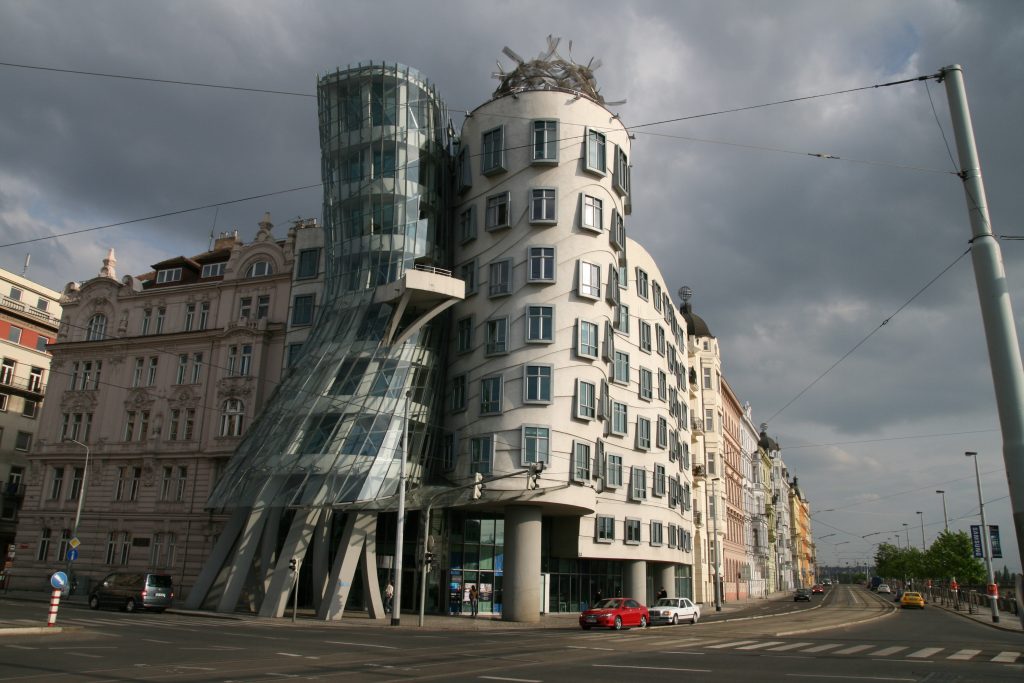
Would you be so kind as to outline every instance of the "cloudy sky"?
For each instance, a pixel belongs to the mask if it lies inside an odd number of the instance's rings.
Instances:
[[[979,451],[989,523],[1001,526],[1005,563],[1019,569],[992,385],[970,259],[962,258],[970,233],[962,190],[943,137],[953,141],[944,88],[931,80],[638,128],[632,152],[634,197],[629,233],[657,255],[669,285],[694,288],[693,306],[721,341],[724,370],[733,387],[782,445],[785,460],[812,504],[820,561],[856,564],[873,555],[872,542],[899,538],[921,545],[921,518],[929,544],[944,523],[939,489],[945,489],[951,529],[978,522],[973,466],[963,451]],[[488,99],[503,45],[533,58],[553,33],[578,62],[599,57],[598,84],[628,127],[933,74],[948,64],[963,64],[994,228],[997,235],[1022,235],[1024,135],[1024,4],[1011,1],[712,2],[390,1],[0,1],[0,62],[314,94],[316,73],[364,60],[395,61],[416,67],[434,80],[455,117]],[[320,182],[315,99],[86,76],[0,65],[0,244],[296,188]],[[0,248],[0,266],[18,273],[31,253],[30,277],[56,289],[95,275],[108,247],[116,248],[119,273],[143,273],[159,259],[204,251],[216,216],[213,208],[74,236]],[[223,206],[216,215],[217,232],[236,228],[249,240],[263,211],[270,210],[281,234],[292,218],[321,216],[319,188]],[[1024,242],[1000,241],[1017,312],[1024,306]],[[955,261],[951,268],[797,400],[790,401]]]

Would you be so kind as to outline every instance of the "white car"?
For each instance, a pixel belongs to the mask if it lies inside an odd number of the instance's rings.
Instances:
[[[887,594],[891,594],[891,589],[889,585],[884,583],[877,586],[876,592],[880,594],[884,593]]]
[[[681,622],[697,623],[701,615],[701,608],[687,598],[662,598],[649,608],[651,624],[668,624],[675,625]]]

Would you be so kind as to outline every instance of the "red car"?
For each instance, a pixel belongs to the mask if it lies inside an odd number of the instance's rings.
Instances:
[[[582,629],[588,630],[592,627],[604,627],[619,630],[624,627],[637,626],[644,629],[650,621],[648,608],[637,600],[630,598],[619,597],[603,599],[597,602],[592,608],[582,612],[579,618],[579,623]]]
[[[812,593],[824,593],[824,586],[820,584],[819,584],[812,586]]]

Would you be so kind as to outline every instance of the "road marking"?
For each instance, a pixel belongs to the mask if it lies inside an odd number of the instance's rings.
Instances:
[[[745,645],[758,642],[753,640],[744,640],[742,641],[733,641],[709,646],[709,649],[720,649],[734,646]]]
[[[795,674],[789,673],[785,676],[806,678],[825,679],[862,680],[885,681],[915,681],[918,679],[908,678],[882,677],[864,676],[849,676],[833,675],[811,674]]]
[[[669,671],[695,672],[700,673],[711,673],[710,669],[675,668],[671,667],[657,667],[647,666],[625,665],[599,664],[593,664],[592,667],[599,668],[631,669]]]
[[[981,652],[981,650],[973,649],[963,649],[947,657],[950,660],[969,660]]]
[[[889,656],[896,653],[907,649],[907,646],[895,646],[891,647],[888,647],[873,653],[872,654],[873,657],[882,657]]]
[[[685,651],[664,651],[660,654],[668,654],[689,655],[689,656],[696,655],[703,655],[707,654],[703,652]]]
[[[386,649],[400,649],[396,646],[393,646],[374,644],[357,643],[353,642],[337,641],[324,641],[328,644],[333,644],[346,645],[360,647],[370,647]]]
[[[76,656],[94,658],[103,658],[103,656],[101,655],[94,654],[82,652],[75,652]]]
[[[784,645],[777,647],[770,648],[770,651],[785,651],[809,645],[812,643],[809,642],[797,642]]]
[[[767,647],[775,645],[780,645],[785,641],[766,641],[766,642],[751,644],[753,645],[748,645],[737,648],[737,649],[742,650],[753,650]]]
[[[215,668],[194,666],[174,665],[174,669],[192,670],[209,671],[215,671]]]
[[[842,643],[834,643],[832,644],[826,644],[804,649],[800,652],[813,653],[818,653],[826,651],[832,649],[836,648],[841,647]]]
[[[479,676],[479,678],[489,680],[506,681],[522,683],[542,683],[541,679],[525,679],[504,677],[490,676]]]
[[[302,657],[302,655],[293,653],[281,652],[277,652],[276,654],[283,656],[294,657],[299,658],[297,657]]]
[[[846,655],[844,654],[852,654],[866,650],[875,646],[873,645],[858,645],[837,651],[832,654]]]
[[[924,648],[917,651],[906,655],[907,658],[925,658],[930,657],[935,654],[942,651],[943,648]]]
[[[1010,651],[1003,651],[991,660],[992,662],[1005,663],[1014,663],[1021,654],[1020,652]]]
[[[19,645],[7,645],[6,647],[15,649],[30,650],[34,650],[39,648],[34,647]]]
[[[149,642],[161,644],[169,644],[173,641],[169,641],[154,639],[140,639],[145,642]]]
[[[566,647],[569,649],[592,650],[601,651],[615,651],[615,649],[613,648],[590,647],[584,646],[571,646],[571,645]]]

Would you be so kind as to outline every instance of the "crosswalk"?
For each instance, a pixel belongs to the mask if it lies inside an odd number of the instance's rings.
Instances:
[[[995,649],[987,650],[972,648],[916,647],[905,645],[854,644],[849,642],[824,642],[802,641],[713,639],[695,638],[655,638],[645,641],[652,645],[662,645],[673,648],[662,654],[686,654],[703,651],[710,652],[734,651],[753,654],[776,655],[810,655],[879,658],[896,658],[914,661],[942,659],[952,661],[989,662],[1003,664],[1024,664],[1024,652],[1020,651]],[[601,638],[606,642],[636,637],[626,633]],[[593,639],[592,634],[581,634],[580,638]]]

